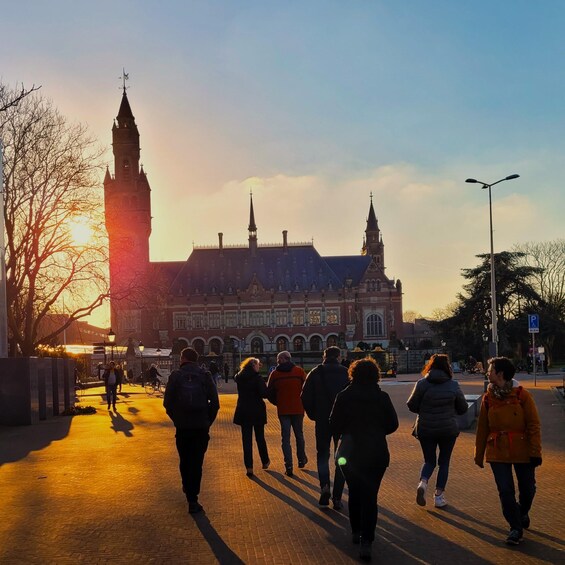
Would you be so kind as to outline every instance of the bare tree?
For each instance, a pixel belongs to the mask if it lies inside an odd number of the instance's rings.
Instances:
[[[10,91],[8,87],[0,83],[0,114],[12,107],[17,106],[18,103],[30,94],[40,89],[41,86],[37,87],[33,86],[27,90],[22,83],[21,89],[14,91]]]
[[[522,260],[523,264],[528,266],[537,267],[541,269],[537,274],[533,275],[537,291],[543,300],[556,309],[565,317],[565,239],[555,239],[557,240],[542,242],[531,242],[515,245],[514,250],[524,253]]]
[[[419,312],[412,310],[408,310],[404,312],[403,313],[403,321],[406,322],[410,323],[414,323],[416,319],[423,318],[423,317]]]
[[[9,104],[19,95],[3,88],[0,107],[6,107],[0,127],[0,134],[4,141],[4,170],[7,291],[9,336],[12,354],[33,355],[40,343],[49,343],[75,320],[85,317],[101,304],[108,295],[107,278],[107,245],[104,228],[101,186],[101,152],[83,125],[70,124],[50,103],[36,94],[22,98],[17,105]],[[73,238],[73,224],[79,221],[88,222],[93,234],[88,242],[77,243]],[[62,313],[58,327],[48,324],[50,330],[41,330],[50,314]]]

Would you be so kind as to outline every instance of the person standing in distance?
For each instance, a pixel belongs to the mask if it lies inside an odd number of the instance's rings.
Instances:
[[[417,437],[421,447],[424,459],[416,494],[417,505],[425,506],[428,482],[437,464],[438,470],[434,500],[435,507],[441,508],[447,505],[444,493],[448,477],[450,460],[459,432],[457,416],[467,412],[468,405],[460,386],[454,379],[448,356],[444,354],[433,354],[422,369],[423,378],[417,382],[407,402],[407,406],[411,412],[418,414],[413,434]]]
[[[180,368],[172,372],[167,383],[163,403],[167,414],[174,423],[176,430],[176,445],[180,462],[179,467],[183,489],[187,499],[189,513],[196,513],[204,510],[198,501],[201,483],[203,462],[210,438],[209,430],[217,415],[219,408],[219,400],[217,390],[211,378],[198,364],[198,352],[189,347],[182,350],[180,359],[181,363]]]
[[[277,406],[277,411],[281,427],[282,445],[286,476],[293,477],[293,457],[290,439],[291,427],[295,435],[298,464],[299,468],[304,468],[308,461],[305,451],[305,443],[303,429],[304,410],[300,396],[306,375],[303,369],[291,362],[291,354],[287,351],[280,351],[277,356],[277,366],[270,374],[267,385],[267,397],[270,402]]]
[[[523,529],[528,529],[530,525],[529,513],[536,491],[535,468],[542,464],[541,440],[541,425],[536,405],[531,394],[513,380],[516,368],[507,357],[496,357],[489,360],[487,375],[490,383],[482,401],[476,434],[474,462],[483,469],[485,459],[490,464],[497,487],[504,517],[510,526],[510,531],[506,539],[507,545],[518,545],[523,539]],[[517,502],[512,467],[516,475],[519,493]]]
[[[335,452],[339,436],[331,433],[329,421],[329,417],[337,394],[343,390],[349,383],[347,368],[341,365],[341,350],[335,346],[331,346],[324,351],[323,362],[310,371],[303,386],[301,397],[304,408],[309,418],[315,422],[315,431],[317,458],[317,466],[321,492],[319,503],[319,507],[327,507],[332,497],[334,509],[341,510],[342,506],[341,499],[345,483],[343,475],[335,465],[333,495],[330,486],[330,467],[329,463],[330,447],[333,439],[333,452]]]
[[[123,372],[112,360],[103,374],[103,378],[106,390],[106,396],[108,408],[109,411],[111,404],[116,411],[117,389],[121,385],[123,377]]]

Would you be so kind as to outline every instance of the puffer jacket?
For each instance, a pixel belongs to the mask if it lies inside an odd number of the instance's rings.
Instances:
[[[482,466],[485,458],[487,462],[524,463],[530,463],[530,457],[541,457],[541,427],[538,413],[534,400],[530,393],[521,386],[512,387],[512,392],[505,398],[501,400],[496,398],[490,389],[483,398],[477,427],[474,458],[477,465]]]
[[[262,376],[249,365],[235,375],[234,379],[237,384],[238,397],[233,422],[238,425],[246,424],[263,425],[267,423],[266,405],[263,399],[267,394],[267,387]]]
[[[306,376],[304,370],[291,362],[286,362],[276,366],[275,370],[270,374],[267,385],[268,392],[267,397],[270,402],[277,406],[277,412],[279,416],[284,415],[304,415],[304,410],[300,396]]]
[[[416,426],[418,438],[435,437],[455,437],[459,435],[459,429],[456,416],[463,414],[467,411],[468,405],[458,383],[442,370],[432,369],[426,376],[417,382],[407,403],[408,409],[418,415]]]

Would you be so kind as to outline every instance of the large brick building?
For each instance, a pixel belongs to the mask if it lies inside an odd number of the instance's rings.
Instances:
[[[140,340],[149,347],[179,347],[188,344],[204,354],[232,351],[260,354],[286,349],[295,352],[320,351],[331,344],[351,349],[360,341],[379,343],[386,348],[392,338],[402,338],[402,284],[386,277],[383,243],[371,197],[361,255],[322,257],[311,243],[290,243],[284,229],[280,245],[260,245],[251,195],[248,242],[243,245],[224,245],[222,232],[218,234],[218,246],[195,247],[186,262],[149,262],[149,238],[151,231],[151,213],[150,186],[140,161],[139,133],[125,90],[113,129],[114,177],[107,169],[104,181],[106,224],[109,237],[111,300],[111,321],[119,344]]]

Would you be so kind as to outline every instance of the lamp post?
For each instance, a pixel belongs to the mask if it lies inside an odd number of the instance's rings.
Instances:
[[[445,340],[441,340],[442,353],[445,353],[446,342]]]
[[[111,361],[115,360],[114,359],[114,355],[113,352],[116,335],[111,328],[110,329],[107,335],[108,341],[110,345],[111,349]]]
[[[407,358],[406,367],[407,365],[407,375],[409,372],[409,346],[405,346],[405,347]]]
[[[491,290],[491,344],[489,348],[489,354],[494,357],[498,355],[498,340],[497,323],[496,300],[496,287],[495,272],[494,257],[493,234],[492,209],[491,187],[501,182],[519,178],[519,174],[512,174],[493,183],[487,183],[471,178],[466,179],[466,183],[477,183],[482,184],[482,189],[488,189],[489,199],[490,238],[490,242]]]
[[[143,384],[143,352],[145,348],[144,344],[140,341],[138,345],[138,347],[140,352],[141,374],[142,376],[141,381]]]

